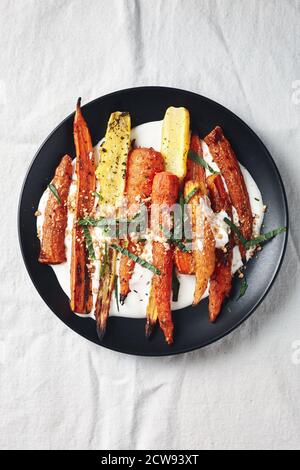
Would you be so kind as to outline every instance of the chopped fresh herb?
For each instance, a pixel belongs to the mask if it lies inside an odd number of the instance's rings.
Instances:
[[[53,193],[56,199],[58,200],[59,204],[62,204],[61,200],[58,193],[57,188],[51,183],[49,183],[48,186],[49,190]]]
[[[246,280],[245,274],[244,276],[241,283],[239,295],[237,299],[235,300],[238,300],[245,295],[246,291],[248,287],[247,278]]]
[[[181,192],[179,199],[179,204],[181,208],[182,213],[182,217],[184,213],[184,209],[185,199],[182,193]]]
[[[226,217],[225,216],[224,221],[233,231],[234,231],[241,242],[245,247],[247,242],[247,241],[243,236],[239,229],[231,220]]]
[[[97,197],[100,199],[98,200],[103,200],[103,198],[100,193],[101,192],[94,191],[93,190],[92,195]]]
[[[96,219],[92,217],[86,217],[78,220],[78,225],[83,226],[87,226],[100,227],[115,226],[119,224],[129,224],[134,220],[136,221],[142,214],[141,210],[134,215],[132,219],[128,220],[129,219],[117,219],[111,218],[101,217],[98,219]]]
[[[188,252],[190,251],[182,241],[179,240],[175,240],[177,239],[171,237],[170,239],[169,237],[169,241],[173,243],[175,245],[183,252]]]
[[[118,275],[115,275],[114,278],[114,288],[116,301],[117,307],[118,313],[119,311],[119,304],[118,287]]]
[[[264,234],[260,235],[255,238],[248,241],[247,241],[245,245],[246,249],[248,249],[256,245],[269,240],[273,238],[279,234],[286,231],[286,227],[279,227],[279,228],[272,230]]]
[[[179,293],[180,283],[178,279],[175,267],[173,265],[172,278],[172,300],[175,302],[177,302]]]
[[[115,250],[126,256],[142,266],[147,269],[148,269],[154,273],[159,275],[162,273],[161,272],[158,268],[151,264],[124,248],[118,245],[112,243],[111,247]]]
[[[220,174],[220,173],[216,171],[202,158],[195,152],[191,150],[189,150],[188,154],[188,158],[189,158],[196,163],[202,166],[206,169],[210,171],[210,173],[215,174]]]
[[[143,211],[147,209],[146,208],[144,204],[143,203],[139,211],[133,216],[131,220],[133,220],[131,221],[135,220],[141,216]]]
[[[246,240],[241,233],[239,229],[231,220],[226,217],[225,216],[224,220],[226,224],[230,226],[232,230],[236,233],[239,239],[246,249],[248,249],[259,244],[263,242],[265,242],[273,238],[279,234],[286,231],[286,227],[280,227],[276,229],[270,231],[264,234],[260,235],[255,238],[250,240]]]
[[[115,219],[110,219],[102,217],[103,218],[95,219],[91,217],[85,217],[87,218],[79,219],[78,221],[78,225],[83,226],[85,226],[102,227],[114,225],[113,226],[117,223],[117,220]]]
[[[169,234],[169,232],[168,231],[164,229],[162,225],[160,225],[160,229],[163,231],[164,235],[168,237],[167,241],[170,243],[172,243],[178,247],[181,251],[185,252],[189,252],[189,251],[185,244],[180,240],[179,240],[173,236],[175,235]]]
[[[260,199],[255,197],[254,199],[257,201],[260,201]]]
[[[199,188],[195,187],[197,188],[195,188],[188,194],[184,200],[184,203],[187,204],[191,199],[199,190]]]
[[[84,226],[83,229],[85,240],[89,258],[94,259],[96,259],[92,238],[88,227]]]

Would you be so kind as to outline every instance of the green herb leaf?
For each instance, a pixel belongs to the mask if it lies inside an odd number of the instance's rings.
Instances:
[[[194,188],[186,197],[184,200],[184,203],[187,204],[188,204],[188,203],[191,199],[199,190],[199,188]]]
[[[103,218],[95,219],[91,217],[85,217],[87,218],[79,219],[78,221],[78,225],[83,226],[103,227],[111,226],[115,226],[118,222],[118,220],[114,219]]]
[[[235,300],[238,300],[245,295],[246,292],[248,287],[247,278],[246,280],[245,274],[244,276],[241,283],[239,295],[237,299]]]
[[[206,169],[210,171],[210,173],[215,174],[220,174],[219,172],[214,170],[208,163],[195,152],[191,150],[189,150],[188,154],[188,158],[189,158],[196,163],[202,166]]]
[[[58,200],[59,204],[63,204],[62,203],[57,190],[55,186],[51,183],[49,183],[48,186],[49,190],[53,193],[57,200]]]
[[[162,273],[161,272],[158,268],[139,257],[126,249],[118,245],[114,244],[113,243],[110,247],[117,251],[131,259],[145,268],[148,269],[154,273],[159,275]]]
[[[190,251],[182,241],[176,240],[176,239],[171,237],[168,241],[172,242],[175,245],[183,252],[188,252]]]
[[[140,217],[143,213],[143,211],[147,210],[146,206],[143,204],[142,204],[139,211],[131,218],[131,221],[135,220]]]
[[[223,219],[226,224],[234,231],[241,242],[245,247],[247,242],[247,241],[243,236],[239,229],[231,220],[226,217]]]
[[[172,300],[175,302],[177,302],[179,293],[180,283],[178,279],[175,267],[173,265],[172,278]]]
[[[134,215],[131,220],[127,219],[117,219],[111,218],[101,217],[98,219],[96,219],[92,217],[86,217],[78,220],[78,225],[82,226],[86,226],[90,225],[90,226],[102,228],[103,227],[116,226],[119,224],[125,224],[129,225],[134,219],[136,221],[142,214],[142,212],[140,211]]]
[[[273,238],[279,234],[286,231],[287,230],[286,227],[279,227],[279,228],[272,230],[264,234],[260,235],[255,238],[248,241],[247,241],[245,245],[246,249],[248,249],[254,246],[263,242],[265,242]]]
[[[179,249],[184,252],[188,252],[190,251],[182,241],[175,238],[172,234],[169,237],[169,233],[166,229],[165,231],[162,225],[160,225],[160,228],[164,234],[164,235],[168,237],[167,242],[172,243],[177,246],[178,246]]]
[[[285,227],[279,227],[264,234],[260,235],[255,238],[250,240],[246,240],[241,233],[239,229],[231,220],[226,217],[225,216],[224,220],[226,224],[230,226],[232,230],[236,233],[239,239],[246,249],[248,249],[261,243],[270,240],[279,234],[286,231],[288,229]]]
[[[92,195],[99,198],[99,200],[103,200],[103,198],[100,193],[101,192],[94,191],[93,190]]]
[[[114,278],[114,288],[116,301],[117,307],[118,313],[119,311],[119,303],[118,286],[118,275],[115,275]]]
[[[86,247],[88,251],[88,255],[90,259],[96,259],[92,238],[88,227],[84,226],[83,229],[84,236],[85,238]]]

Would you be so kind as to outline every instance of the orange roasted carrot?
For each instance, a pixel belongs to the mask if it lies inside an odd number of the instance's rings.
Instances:
[[[130,280],[134,271],[135,263],[132,259],[124,255],[122,255],[120,259],[119,269],[120,291],[120,303],[123,305],[127,296],[130,291],[130,285],[129,287]],[[129,252],[131,252],[138,256],[142,253],[143,243],[136,241],[132,241],[129,239],[127,248]]]
[[[74,122],[74,137],[76,152],[76,163],[77,185],[75,219],[72,235],[71,277],[71,309],[77,313],[87,313],[91,311],[92,305],[91,278],[87,266],[87,253],[83,229],[77,222],[80,218],[87,216],[92,211],[94,203],[93,191],[95,191],[95,167],[91,137],[85,120],[80,109],[80,98],[77,104]]]
[[[160,275],[154,273],[153,280],[153,286],[158,317],[160,326],[162,328],[167,343],[172,345],[173,339],[173,324],[171,312],[172,269],[173,267],[173,249],[169,244],[163,241],[153,241],[153,263],[160,271]],[[167,172],[161,172],[154,177],[152,191],[152,204],[158,208],[163,206],[167,207],[171,207],[176,203],[179,189],[179,180],[177,176]],[[164,236],[159,227],[152,225],[154,223],[151,215],[151,226],[153,231],[163,237]],[[159,225],[164,226],[164,217],[160,210],[159,217]]]
[[[185,177],[185,181],[193,180],[194,181],[201,181],[205,182],[205,168],[202,166],[193,161],[192,159],[188,158],[187,161],[187,172]],[[190,145],[190,150],[196,153],[199,157],[203,158],[203,153],[201,143],[201,141],[198,135],[194,134],[191,136]]]
[[[209,297],[209,318],[211,322],[214,322],[220,314],[221,308],[225,298],[229,296],[232,286],[232,272],[231,274],[233,253],[234,240],[233,231],[230,235],[229,242],[224,250],[220,249],[216,249],[216,266],[210,280]],[[231,218],[232,216],[231,202],[223,184],[222,177],[219,175],[212,175],[207,180],[207,185],[209,190],[212,208],[213,208],[214,212],[226,211]]]
[[[150,288],[148,303],[146,313],[146,317],[145,334],[146,338],[150,338],[150,337],[155,326],[157,322],[157,318],[158,318],[156,302],[154,289],[153,286],[153,278],[152,281]]]
[[[179,273],[184,274],[194,274],[195,272],[195,264],[193,254],[192,252],[185,252],[181,250],[177,247],[175,247],[174,254],[174,259],[175,265]]]
[[[127,168],[125,194],[127,199],[128,210],[128,217],[131,218],[137,213],[137,206],[142,205],[149,207],[153,181],[155,175],[164,170],[164,160],[160,153],[151,148],[134,148],[129,154],[127,164]],[[134,269],[135,263],[132,259],[123,255],[121,256],[119,273],[120,283],[120,302],[123,304],[130,290],[129,283]],[[143,246],[140,242],[131,241],[129,235],[129,241],[128,250],[138,255],[141,254]]]
[[[56,195],[49,190],[49,197],[46,205],[41,240],[41,245],[39,259],[39,263],[54,264],[59,264],[66,261],[65,242],[65,232],[67,224],[67,200],[72,177],[72,160],[70,156],[65,155],[56,169],[54,178],[51,183],[52,186],[57,193]]]
[[[239,218],[240,230],[243,236],[247,240],[251,239],[253,220],[249,197],[243,176],[235,154],[229,142],[226,138],[221,127],[217,126],[212,132],[205,137],[205,141],[207,144],[214,160],[218,165],[227,185],[231,201],[237,212]],[[240,247],[242,256],[245,257],[245,249]]]

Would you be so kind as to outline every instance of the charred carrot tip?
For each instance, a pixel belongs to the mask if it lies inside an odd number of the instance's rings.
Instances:
[[[77,101],[77,103],[76,108],[80,108],[81,104],[81,97],[79,97]]]
[[[153,332],[155,326],[156,325],[147,321],[145,328],[145,335],[147,339],[149,339]]]
[[[102,327],[98,325],[97,324],[96,332],[97,330],[97,335],[100,341],[102,341],[105,335],[106,330],[106,326],[102,326]]]
[[[124,305],[127,295],[125,294],[120,294],[119,300],[120,298],[120,304],[123,305]]]

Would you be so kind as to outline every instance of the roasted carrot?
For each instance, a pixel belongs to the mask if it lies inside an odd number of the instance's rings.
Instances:
[[[215,174],[216,175],[211,175],[206,179],[206,183],[208,190],[211,203],[212,210],[215,212],[219,212],[222,210],[226,210],[224,211],[232,213],[232,208],[230,198],[228,194],[225,189],[223,181],[221,175]]]
[[[235,154],[229,142],[226,138],[221,127],[217,126],[212,132],[205,137],[205,141],[207,144],[214,160],[218,165],[227,185],[232,204],[236,210],[239,218],[240,230],[243,236],[247,240],[251,239],[253,220],[249,197],[244,179]],[[245,257],[245,251],[243,247],[240,247],[242,256]]]
[[[55,172],[55,175],[51,183],[52,192],[49,188],[49,197],[46,205],[41,240],[41,245],[39,259],[39,263],[54,264],[58,264],[63,263],[66,259],[65,245],[64,241],[65,237],[65,232],[67,224],[67,200],[72,177],[72,158],[66,154],[62,159]]]
[[[157,311],[155,295],[153,284],[153,280],[152,280],[147,308],[146,315],[146,319],[145,334],[146,338],[150,337],[155,326],[157,322],[158,313]]]
[[[120,291],[120,303],[123,305],[127,296],[130,291],[130,280],[132,276],[134,270],[135,264],[134,260],[124,255],[121,255],[119,267]],[[127,247],[128,251],[133,253],[138,256],[142,253],[143,243],[136,241],[131,241],[129,235],[128,245]]]
[[[95,308],[95,313],[97,329],[98,336],[102,340],[104,336],[106,331],[106,327],[109,314],[111,299],[114,286],[117,253],[112,248],[108,248],[108,255],[104,272],[100,278],[98,293]]]
[[[126,176],[126,168],[130,143],[131,121],[130,114],[126,112],[117,111],[110,114],[104,141],[100,147],[99,152],[99,162],[96,172],[96,177],[99,183],[100,197],[97,202],[97,211],[100,216],[107,216],[107,210],[114,213],[115,217],[119,218],[121,215],[119,204],[122,200],[124,195]],[[101,278],[99,283],[95,308],[95,315],[97,322],[97,331],[100,338],[104,335],[109,314],[111,297],[115,286],[116,258],[116,253],[111,251],[109,242],[103,242],[100,250],[105,252],[101,262],[101,269],[100,274]]]
[[[74,137],[76,152],[76,163],[77,185],[75,217],[75,222],[73,227],[72,238],[71,277],[71,309],[77,313],[87,313],[91,311],[92,305],[91,278],[87,266],[87,254],[84,236],[83,229],[77,222],[80,218],[87,216],[93,210],[94,198],[93,193],[95,190],[95,167],[91,137],[85,120],[80,109],[80,98],[77,104],[74,122]]]
[[[153,263],[160,271],[160,275],[154,273],[153,280],[153,286],[159,323],[164,333],[166,341],[170,345],[173,341],[173,325],[171,311],[172,270],[173,266],[173,248],[165,241],[153,241]],[[154,177],[152,191],[152,203],[156,208],[171,207],[176,203],[179,189],[179,180],[177,176],[167,172],[161,172]],[[163,238],[165,234],[160,225],[164,228],[165,222],[161,209],[159,212],[159,224],[154,227],[154,219],[151,214],[151,227],[154,232]]]
[[[195,263],[194,259],[193,254],[192,252],[185,252],[181,250],[177,247],[175,247],[174,254],[174,259],[175,265],[179,273],[184,274],[190,274],[190,275],[195,273]]]
[[[208,219],[205,213],[204,207],[206,203],[206,199],[205,191],[199,182],[191,181],[186,181],[184,189],[184,193],[185,197],[197,188],[198,192],[191,198],[188,204],[192,226],[193,236],[193,253],[195,265],[195,273],[196,281],[193,304],[194,305],[199,303],[207,287],[209,279],[214,271],[215,265],[215,242],[213,233]],[[201,208],[201,198],[203,203]]]
[[[155,175],[164,170],[164,161],[160,153],[151,148],[135,148],[128,155],[125,193],[127,200],[129,218],[133,217],[138,212],[138,206],[143,205],[149,208],[153,181]],[[124,302],[130,290],[129,282],[133,273],[135,262],[131,259],[122,255],[120,262],[120,268],[119,272],[120,280],[120,303]],[[143,247],[141,243],[131,241],[129,236],[129,243],[128,250],[138,255],[142,252]]]
[[[194,181],[201,181],[205,182],[205,168],[202,166],[193,161],[192,159],[188,158],[187,161],[187,171],[185,179],[185,181],[193,180]],[[202,158],[203,154],[201,143],[201,141],[198,135],[194,134],[193,134],[190,141],[190,150],[194,152],[200,157]]]
[[[209,297],[209,318],[211,322],[214,322],[220,314],[221,308],[225,298],[229,296],[232,285],[232,272],[231,274],[232,265],[234,238],[233,233],[230,234],[229,242],[224,250],[220,249],[216,249],[216,266],[210,280]],[[209,190],[211,203],[214,212],[226,211],[231,218],[232,216],[231,202],[227,193],[220,175],[212,175],[207,180],[207,185]]]
[[[174,253],[174,259],[176,267],[181,274],[195,274],[195,263],[194,256],[192,252],[184,252],[177,247],[176,246]],[[187,171],[185,179],[185,182],[193,180],[201,185],[202,192],[206,193],[205,178],[205,171],[204,167],[198,164],[194,160],[187,158]],[[201,141],[198,135],[192,134],[190,141],[190,150],[196,153],[201,159],[203,155]]]
[[[209,296],[209,318],[211,322],[215,322],[220,313],[225,298],[229,296],[232,286],[232,276],[231,272],[232,260],[233,254],[232,247],[228,247],[226,253],[219,249],[216,250],[216,264],[215,269],[210,279]]]

